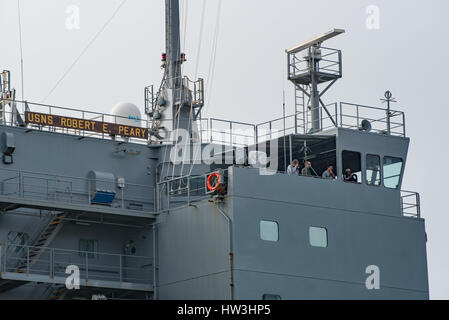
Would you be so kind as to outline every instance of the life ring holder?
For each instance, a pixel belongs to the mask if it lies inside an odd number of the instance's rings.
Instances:
[[[217,172],[213,173],[212,173],[207,177],[206,186],[207,184],[207,189],[209,193],[217,191],[220,186],[220,174]],[[216,184],[214,185],[212,185],[212,180],[215,176],[216,180]]]

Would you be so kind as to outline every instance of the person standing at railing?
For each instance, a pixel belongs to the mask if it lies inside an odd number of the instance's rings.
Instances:
[[[288,166],[287,170],[287,174],[290,175],[294,175],[298,176],[299,174],[299,162],[296,158],[295,160],[293,160],[291,164]]]
[[[343,180],[346,182],[354,183],[358,183],[358,178],[356,174],[352,173],[352,170],[348,168],[348,169],[345,170],[345,173],[343,177]]]
[[[312,165],[310,161],[305,161],[305,167],[301,170],[301,174],[304,176],[312,176]]]
[[[333,165],[329,165],[327,169],[323,172],[322,177],[324,179],[335,179],[336,177],[336,176],[333,171]]]

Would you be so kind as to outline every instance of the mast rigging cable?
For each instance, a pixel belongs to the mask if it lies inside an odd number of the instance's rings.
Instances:
[[[19,33],[19,39],[20,53],[20,57],[21,77],[21,85],[22,101],[24,101],[24,71],[23,54],[22,35],[21,15],[20,4],[20,0],[17,0],[18,15]]]
[[[82,57],[87,51],[94,43],[112,21],[118,13],[120,10],[128,0],[123,0],[117,8],[112,15],[100,29],[92,39],[68,68],[46,96],[42,99],[41,103],[44,103],[48,98],[57,88],[66,77],[71,71]]]

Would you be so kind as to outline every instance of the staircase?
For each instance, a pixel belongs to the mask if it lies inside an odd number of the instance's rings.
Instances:
[[[32,265],[35,260],[37,260],[42,253],[42,249],[48,246],[58,233],[63,225],[63,219],[66,215],[63,213],[55,216],[40,235],[36,241],[29,250],[27,255],[21,260],[17,267],[16,273],[23,273]]]
[[[39,235],[33,243],[29,243],[28,249],[25,253],[20,259],[18,264],[15,268],[15,273],[26,273],[36,261],[37,261],[44,250],[43,249],[49,245],[53,240],[61,229],[63,225],[63,219],[66,215],[65,213],[61,213],[54,216]],[[26,283],[22,281],[6,280],[0,280],[0,293],[13,289]],[[5,250],[7,250],[8,246],[5,246]]]
[[[49,300],[62,300],[67,293],[67,290],[69,290],[65,287],[67,286],[61,285],[54,287],[52,292],[48,299]]]

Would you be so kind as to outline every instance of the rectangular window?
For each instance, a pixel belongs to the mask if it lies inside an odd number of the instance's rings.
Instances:
[[[361,159],[361,155],[359,152],[347,151],[342,152],[343,177],[343,181],[348,182],[356,183],[360,183],[364,180],[362,178]]]
[[[93,259],[98,257],[98,240],[83,239],[79,239],[79,256],[85,258],[86,256],[86,252],[89,259]]]
[[[380,157],[376,155],[367,154],[366,159],[366,183],[369,185],[376,186],[380,186],[381,182],[381,170]]]
[[[310,227],[309,230],[309,241],[311,246],[318,247],[326,248],[328,246],[328,242],[327,229],[322,227]]]
[[[281,296],[280,295],[270,294],[263,294],[262,299],[263,300],[281,300]]]
[[[270,241],[274,242],[278,241],[279,237],[279,227],[277,222],[271,221],[267,221],[264,220],[260,221],[260,238],[265,241]]]
[[[388,188],[395,189],[399,188],[400,179],[402,172],[403,164],[403,160],[399,158],[387,156],[383,158],[383,177],[384,186]]]

